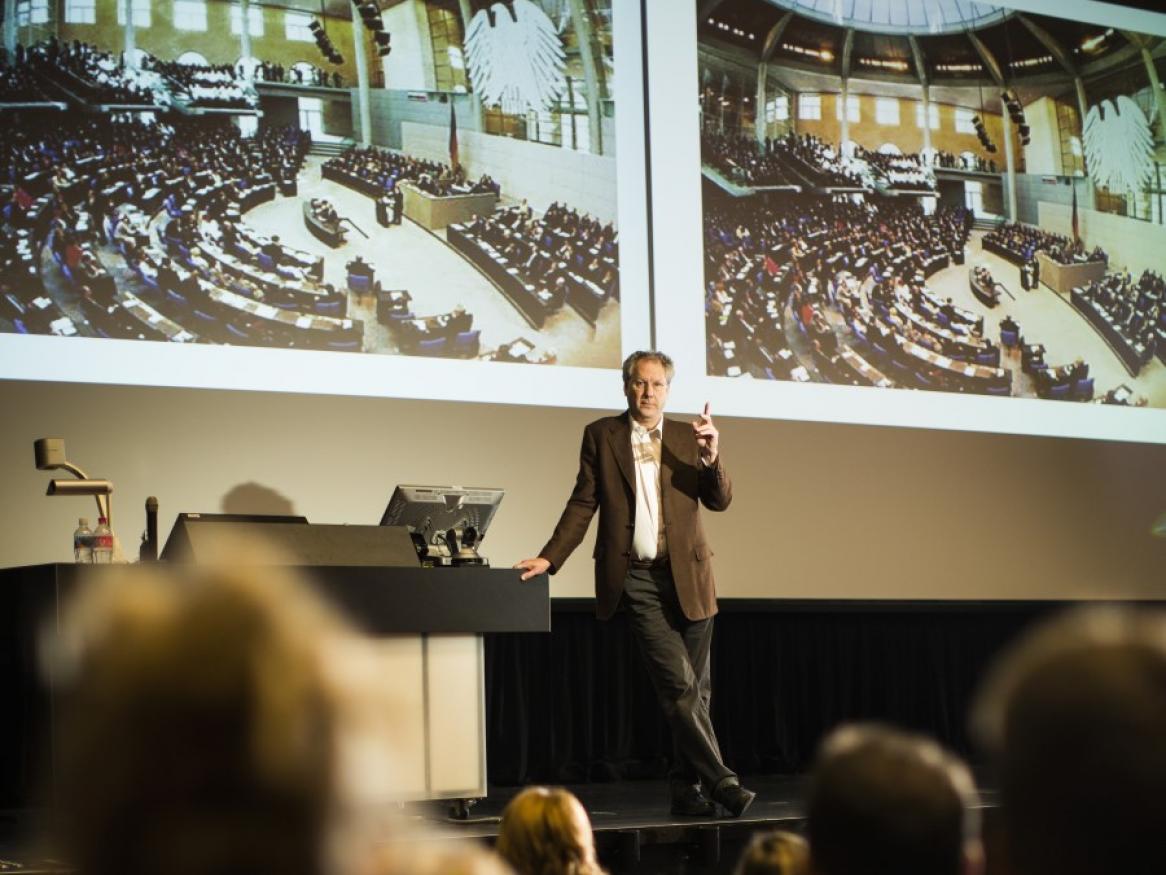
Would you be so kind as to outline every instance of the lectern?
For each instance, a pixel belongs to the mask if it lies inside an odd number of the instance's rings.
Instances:
[[[550,631],[549,586],[545,576],[522,582],[516,569],[389,567],[335,564],[300,568],[354,625],[376,639],[384,667],[383,680],[400,706],[404,737],[414,742],[393,777],[392,796],[401,800],[478,798],[486,795],[483,633]],[[133,567],[49,564],[0,570],[0,694],[5,704],[0,717],[0,808],[30,808],[51,804],[52,771],[55,725],[54,691],[43,684],[37,664],[37,638],[42,630],[51,631],[69,594],[111,572],[133,572]]]

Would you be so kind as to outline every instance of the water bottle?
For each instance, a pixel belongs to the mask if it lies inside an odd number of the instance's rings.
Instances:
[[[93,545],[94,533],[89,527],[88,518],[79,518],[77,529],[73,532],[74,554],[75,563],[88,564],[93,562]]]
[[[106,517],[102,516],[99,520],[93,536],[93,563],[98,564],[112,564],[113,550],[113,534]]]

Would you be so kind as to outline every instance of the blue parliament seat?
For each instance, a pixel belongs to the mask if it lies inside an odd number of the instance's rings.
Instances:
[[[449,339],[447,335],[435,338],[422,340],[417,344],[417,349],[420,354],[428,356],[439,356],[444,355],[449,345]]]
[[[480,349],[480,329],[475,329],[470,331],[460,332],[455,336],[452,352],[453,356],[469,358],[477,356]]]

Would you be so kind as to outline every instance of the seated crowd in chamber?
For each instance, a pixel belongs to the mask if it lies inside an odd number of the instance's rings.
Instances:
[[[1003,249],[1005,256],[1010,255],[1013,261],[1024,262],[1034,259],[1036,251],[1043,251],[1059,263],[1066,264],[1101,261],[1108,262],[1108,256],[1098,245],[1088,252],[1082,240],[1074,241],[1064,235],[1053,233],[1034,226],[1017,223],[1007,223],[999,228],[986,234],[983,239],[986,247]]]
[[[228,64],[194,64],[163,60],[140,50],[136,65],[127,64],[125,55],[102,51],[86,42],[51,39],[30,47],[17,46],[12,58],[0,67],[0,103],[49,99],[38,83],[39,75],[53,80],[70,92],[90,102],[109,105],[169,106],[177,96],[194,107],[246,110],[257,106],[257,95],[241,69]]]
[[[935,191],[935,177],[930,164],[920,154],[886,154],[856,146],[852,157],[843,156],[831,145],[813,136],[789,134],[760,144],[752,136],[728,134],[707,130],[701,135],[702,162],[718,169],[734,182],[752,187],[810,185],[818,187],[848,187],[871,188],[876,186],[901,190],[931,192]]]
[[[154,59],[148,59],[143,65],[156,71],[165,77],[188,98],[191,105],[210,108],[224,108],[247,109],[257,105],[257,97],[249,86],[230,64],[208,65],[161,61]]]
[[[972,220],[967,210],[942,207],[928,217],[917,204],[881,198],[856,203],[848,198],[813,195],[785,196],[745,205],[733,200],[705,205],[707,306],[712,359],[770,378],[788,378],[800,361],[791,352],[790,330],[805,333],[820,372],[830,380],[854,381],[850,366],[858,347],[887,367],[900,365],[895,375],[877,373],[877,365],[860,375],[862,380],[879,383],[885,377],[896,382],[965,391],[1006,391],[999,368],[1000,349],[983,335],[983,321],[934,296],[926,287],[926,277],[962,255]],[[985,367],[980,381],[967,381],[959,362]],[[953,363],[948,365],[927,360],[927,350]]]
[[[936,186],[934,174],[923,157],[919,154],[884,153],[855,146],[854,158],[868,165],[875,179],[884,183],[886,187],[900,190],[934,192]]]
[[[0,314],[21,332],[93,334],[128,338],[362,350],[362,323],[347,319],[347,294],[322,281],[322,261],[248,228],[239,218],[251,205],[274,196],[275,183],[295,178],[307,152],[309,136],[295,129],[265,129],[248,139],[227,119],[146,123],[133,114],[62,122],[54,114],[0,131],[0,220]],[[429,355],[425,341],[441,336],[457,340],[441,355],[478,356],[479,340],[469,313],[422,318],[394,332],[400,349]],[[558,205],[548,214],[554,234],[615,245],[613,231]],[[497,358],[533,362],[554,361],[554,355],[524,348],[511,354],[512,343],[500,346]],[[40,275],[41,253],[46,247],[65,283],[53,277],[50,297]],[[336,218],[333,206],[318,198],[308,204],[319,217]],[[128,273],[107,268],[109,245],[122,256]],[[396,168],[407,171],[428,165],[405,158]],[[614,269],[596,275],[616,285]],[[156,233],[149,230],[150,216],[160,215]],[[65,300],[70,319],[56,304]]]
[[[860,169],[830,144],[810,134],[797,135],[791,132],[783,137],[768,141],[765,151],[779,155],[788,165],[807,178],[812,185],[823,187],[838,187],[863,188]]]
[[[733,136],[704,130],[701,136],[701,151],[702,161],[715,167],[737,183],[753,186],[776,186],[797,184],[797,179],[791,175],[779,155],[763,150],[754,138],[743,135]]]
[[[91,45],[78,41],[60,41],[54,37],[27,50],[27,57],[34,70],[60,83],[69,91],[81,92],[80,96],[95,103],[151,106],[162,102],[163,94],[157,86],[158,75],[126,65],[124,56],[102,51]]]
[[[557,310],[567,302],[570,286],[581,279],[597,288],[604,300],[618,297],[618,235],[613,223],[603,224],[597,219],[560,203],[553,203],[540,217],[525,202],[519,205],[500,209],[489,215],[477,216],[464,227],[471,237],[488,243],[535,293],[549,311]]]
[[[450,172],[449,166],[436,161],[416,158],[402,153],[371,147],[353,147],[342,154],[325,162],[324,169],[338,171],[368,183],[374,189],[381,192],[394,190],[399,182],[417,180],[424,175],[440,177]]]
[[[4,207],[4,240],[36,249],[46,243],[62,274],[79,299],[83,316],[96,315],[95,302],[104,313],[129,309],[140,314],[160,313],[187,331],[171,330],[169,339],[198,339],[220,342],[260,339],[265,329],[284,330],[277,322],[294,322],[294,318],[273,317],[268,323],[250,317],[269,315],[230,295],[322,316],[343,315],[344,297],[321,287],[299,300],[289,300],[284,290],[294,285],[287,274],[249,282],[243,270],[224,259],[209,260],[199,247],[202,227],[218,228],[230,241],[235,258],[246,251],[242,232],[222,230],[238,212],[236,203],[257,193],[273,197],[276,181],[295,177],[306,153],[308,138],[297,129],[266,129],[246,140],[228,120],[147,123],[134,118],[48,123],[40,132],[28,124],[0,135],[0,144],[17,191],[26,193],[25,201],[15,195]],[[0,275],[0,281],[24,303],[46,298],[38,270],[21,270]],[[115,247],[142,282],[120,289],[95,253],[103,242]],[[181,244],[180,258],[164,252],[145,230],[145,214],[165,209],[171,227],[163,233]],[[158,320],[150,324],[121,320],[115,336],[157,338]],[[218,295],[218,304],[193,312],[182,292]],[[223,300],[253,311],[235,313],[219,306]],[[226,334],[227,317],[234,319],[237,332]],[[110,334],[96,323],[89,326],[89,333]],[[244,336],[243,323],[257,336]],[[325,320],[310,327],[332,327]],[[169,233],[179,228],[185,236]]]
[[[50,99],[27,63],[19,63],[9,64],[6,60],[0,63],[0,104],[43,102]]]
[[[440,197],[473,194],[500,194],[500,185],[488,174],[484,174],[476,181],[468,180],[464,168],[460,166],[452,170],[446,169],[440,174],[423,173],[413,181],[416,186],[429,194]]]
[[[1160,273],[1146,269],[1135,282],[1128,271],[1108,275],[1100,280],[1095,280],[1080,290],[1086,299],[1106,312],[1121,334],[1153,351],[1159,337],[1166,336],[1166,283]]]

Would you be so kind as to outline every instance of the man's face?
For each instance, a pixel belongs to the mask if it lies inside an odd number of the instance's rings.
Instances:
[[[645,426],[654,426],[662,415],[669,388],[665,368],[656,360],[640,360],[635,366],[625,389],[629,412],[634,420]]]

